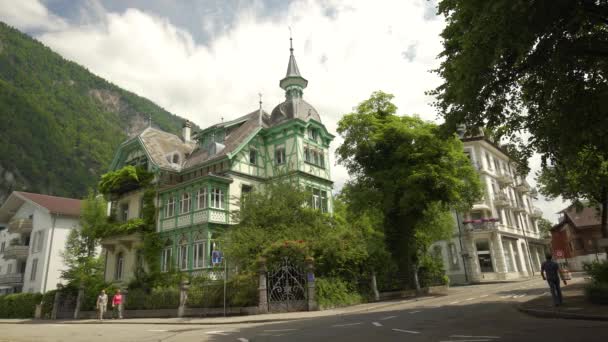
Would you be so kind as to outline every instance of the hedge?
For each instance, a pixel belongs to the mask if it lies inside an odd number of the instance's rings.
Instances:
[[[364,300],[361,295],[357,293],[353,286],[339,278],[316,278],[315,282],[316,298],[320,309],[324,309],[351,305],[360,303]]]
[[[40,303],[43,295],[36,293],[19,293],[17,294],[11,294],[3,296],[0,296],[0,318],[34,318],[35,310],[36,305]]]
[[[149,291],[142,289],[131,289],[126,296],[125,308],[129,310],[156,309],[177,309],[179,305],[179,290],[176,288],[156,288]]]
[[[585,287],[585,294],[589,301],[596,304],[601,304],[608,305],[608,283],[594,283],[596,282],[590,284]]]

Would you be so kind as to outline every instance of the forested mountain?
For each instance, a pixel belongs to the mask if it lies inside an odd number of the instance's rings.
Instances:
[[[148,117],[151,116],[153,125],[168,132],[179,133],[184,119],[170,113],[146,99],[124,90],[93,74],[83,67],[62,57],[34,39],[0,22],[0,204],[12,190],[21,190],[61,196],[83,197],[89,188],[95,186],[100,174],[105,172],[118,145],[130,135],[136,134],[148,125]]]

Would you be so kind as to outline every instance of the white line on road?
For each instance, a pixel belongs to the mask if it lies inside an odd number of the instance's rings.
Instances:
[[[415,311],[409,312],[409,314],[413,314],[421,312],[422,311],[419,310]]]
[[[206,334],[215,335],[227,335],[227,332],[225,331],[208,331],[210,332],[206,332]]]
[[[394,331],[406,333],[415,334],[419,334],[420,332],[408,330],[398,329],[391,329]]]
[[[483,336],[465,335],[452,335],[449,337],[464,338],[479,338],[494,339],[498,339],[501,337],[499,336]]]
[[[502,299],[505,299],[513,297],[510,295],[506,295],[508,296],[501,296]]]
[[[451,305],[460,303],[460,301],[453,301],[455,302],[448,303]]]
[[[484,342],[493,341],[495,340],[487,339],[470,339],[462,340],[458,339],[460,340],[443,340],[439,342]]]
[[[487,294],[483,295],[481,295],[480,298],[484,298],[490,296]]]
[[[265,332],[277,332],[294,331],[298,329],[276,329],[274,330],[262,330]]]
[[[237,340],[241,342],[249,342],[249,340],[245,338],[238,338]]]
[[[372,322],[373,325],[378,327],[383,326],[381,323],[377,322]]]
[[[157,329],[154,329],[150,330],[146,330],[149,332],[167,332],[168,330]]]
[[[343,327],[357,325],[363,324],[360,322],[358,322],[356,323],[340,324],[336,325],[332,325],[332,327]]]
[[[388,317],[384,317],[379,320],[387,320],[392,319],[398,317],[396,316],[386,316]]]
[[[464,301],[470,301],[476,299],[474,297],[472,298],[468,298]]]

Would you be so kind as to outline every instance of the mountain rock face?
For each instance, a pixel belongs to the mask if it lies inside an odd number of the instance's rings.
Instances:
[[[93,74],[80,65],[67,60],[32,38],[0,22],[0,204],[14,190],[19,190],[79,198],[85,196],[88,190],[95,187],[100,175],[105,172],[118,145],[129,137],[137,134],[149,125],[150,117],[154,126],[171,133],[180,134],[184,119],[172,114],[146,99],[124,90]]]

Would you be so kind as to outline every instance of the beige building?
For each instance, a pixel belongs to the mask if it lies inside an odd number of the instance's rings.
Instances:
[[[506,151],[487,137],[482,135],[473,137],[463,137],[464,151],[478,171],[483,187],[483,199],[474,205],[470,212],[454,214],[456,223],[452,240],[437,242],[432,251],[443,258],[446,271],[452,283],[479,282],[515,279],[531,276],[538,273],[545,254],[545,242],[541,237],[536,221],[542,216],[542,211],[534,206],[530,187],[523,176],[518,174],[514,160],[510,158]]]

